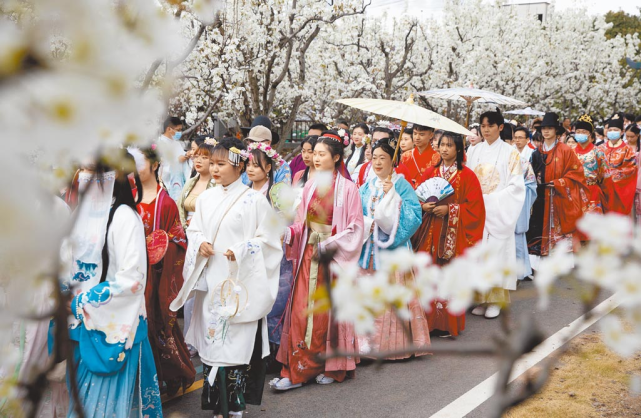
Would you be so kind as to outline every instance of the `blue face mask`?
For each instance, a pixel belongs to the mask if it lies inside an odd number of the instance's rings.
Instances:
[[[575,140],[579,143],[584,143],[588,141],[588,135],[586,134],[575,134]]]
[[[607,138],[611,141],[616,141],[620,139],[621,137],[621,133],[616,131],[610,131],[608,132],[607,133]]]
[[[174,134],[173,139],[178,140],[180,140],[182,136],[182,132],[180,131],[179,131]]]

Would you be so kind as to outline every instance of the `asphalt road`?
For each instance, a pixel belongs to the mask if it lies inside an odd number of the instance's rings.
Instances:
[[[324,386],[312,383],[297,389],[285,392],[275,392],[266,387],[262,406],[248,406],[245,416],[249,418],[328,417],[429,417],[495,373],[497,367],[494,358],[471,356],[457,356],[440,354],[402,361],[388,362],[381,364],[362,364],[357,368],[356,379]],[[582,315],[574,284],[563,282],[558,284],[547,311],[538,311],[535,289],[532,282],[524,282],[516,292],[512,292],[512,312],[515,319],[525,314],[534,314],[534,319],[547,335],[552,335]],[[487,319],[468,314],[465,331],[455,340],[438,338],[432,338],[432,346],[445,346],[470,342],[488,341],[500,331],[500,321]],[[200,389],[168,402],[163,407],[165,416],[208,417],[211,413],[200,409]],[[487,417],[488,401],[466,416],[473,417]],[[275,376],[267,375],[267,381]]]

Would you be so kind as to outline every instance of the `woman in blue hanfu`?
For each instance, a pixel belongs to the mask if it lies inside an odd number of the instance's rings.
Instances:
[[[372,275],[381,267],[380,260],[383,252],[404,248],[411,252],[410,239],[421,225],[422,213],[420,204],[414,189],[404,177],[394,172],[393,157],[396,150],[385,140],[380,140],[374,145],[372,155],[372,168],[376,176],[363,185],[359,191],[362,203],[365,226],[365,240],[359,261],[360,268]],[[362,356],[366,357],[371,353],[402,351],[411,346],[426,349],[430,346],[430,339],[427,319],[418,301],[414,299],[407,307],[411,315],[408,319],[398,317],[390,307],[381,317],[375,319],[375,332],[370,335],[359,338],[359,349]],[[411,275],[405,275],[398,272],[390,279],[400,284],[412,279]],[[411,357],[410,353],[389,355],[386,360],[395,360]],[[419,350],[413,355],[420,356],[428,353]]]
[[[144,227],[137,211],[127,173],[89,165],[79,175],[80,188],[84,189],[71,237],[72,249],[71,273],[68,280],[63,280],[63,287],[67,287],[73,294],[69,309],[72,315],[68,323],[80,402],[86,417],[162,417],[161,401],[153,355],[148,339],[144,292],[146,283],[147,261]],[[73,398],[69,408],[69,417],[76,417]]]

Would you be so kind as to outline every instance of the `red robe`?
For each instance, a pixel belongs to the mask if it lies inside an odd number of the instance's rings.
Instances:
[[[403,153],[401,157],[401,163],[405,165],[408,168],[410,176],[406,179],[412,186],[415,190],[421,183],[421,179],[428,168],[437,164],[440,160],[440,154],[429,145],[421,154],[416,147]]]
[[[432,177],[442,177],[448,180],[454,189],[454,193],[436,205],[447,205],[449,209],[448,215],[443,218],[424,213],[422,224],[412,239],[414,251],[422,251],[430,253],[435,264],[446,265],[451,259],[464,253],[466,249],[474,245],[482,239],[485,222],[485,209],[482,189],[475,173],[466,167],[458,171],[455,166],[443,173],[441,167],[429,167],[425,172],[419,184]],[[465,328],[465,314],[458,316],[451,315],[447,310],[447,302],[441,300],[433,302],[431,311],[427,313],[428,323],[430,330],[436,329],[446,331],[455,336]]]
[[[608,164],[604,154],[600,148],[594,146],[594,144],[589,144],[587,147],[583,148],[578,144],[574,150],[583,165],[586,184],[590,191],[587,213],[593,213],[602,214],[608,211],[608,201],[614,194],[614,185],[610,175]]]
[[[638,167],[634,150],[623,141],[616,147],[611,147],[609,141],[599,147],[604,153],[610,169],[611,177],[614,183],[614,196],[610,199],[609,210],[615,212],[627,215],[631,214],[636,188]]]
[[[549,254],[551,241],[553,246],[562,239],[573,239],[577,222],[588,208],[590,192],[586,184],[583,165],[573,150],[565,144],[559,142],[550,151],[544,151],[542,145],[533,153],[532,164],[537,180],[537,198],[534,204],[528,235],[528,245],[531,249],[530,253],[544,256]],[[550,187],[546,187],[548,183],[554,183],[553,206],[554,228],[550,228]]]
[[[177,296],[183,284],[182,274],[186,248],[186,238],[180,220],[177,205],[165,190],[161,189],[155,200],[148,204],[139,204],[137,208],[143,220],[146,236],[158,228],[166,231],[169,237],[169,246],[163,259],[155,265],[148,267],[148,276],[145,291],[145,298],[148,320],[148,334],[156,365],[159,382],[167,382],[168,393],[176,392],[182,385],[185,390],[194,382],[196,373],[181,330],[177,323],[176,313],[169,309],[169,305]]]

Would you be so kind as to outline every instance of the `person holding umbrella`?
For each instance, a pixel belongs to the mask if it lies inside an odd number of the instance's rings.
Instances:
[[[586,185],[583,165],[573,150],[567,145],[560,141],[560,135],[565,132],[556,113],[548,112],[544,117],[540,128],[545,142],[532,154],[532,164],[537,180],[537,198],[534,203],[527,236],[529,251],[533,269],[537,268],[540,256],[547,256],[557,243],[563,240],[572,240],[576,231],[576,223],[587,208],[588,197],[590,192]]]
[[[480,118],[482,136],[486,141],[471,148],[468,155],[467,167],[474,171],[481,185],[486,211],[485,226],[483,234],[483,242],[487,242],[503,254],[506,260],[516,263],[516,248],[515,235],[516,225],[525,200],[525,187],[520,155],[517,150],[500,139],[500,134],[504,126],[504,117],[498,109],[483,113]],[[471,313],[475,315],[484,315],[488,319],[497,317],[500,313],[501,307],[510,303],[509,290],[516,290],[517,276],[516,273],[510,280],[506,280],[502,285],[477,298],[478,305]]]

